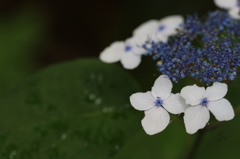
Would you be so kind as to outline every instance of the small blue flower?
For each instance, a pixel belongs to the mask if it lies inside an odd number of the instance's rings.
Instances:
[[[237,41],[240,40],[240,26],[238,22],[230,17],[225,11],[217,11],[209,13],[207,18],[201,19],[196,15],[188,16],[185,22],[182,26],[182,28],[177,35],[172,37],[166,42],[147,41],[143,46],[146,51],[145,55],[149,55],[153,57],[153,59],[162,62],[157,64],[157,68],[161,73],[165,74],[175,82],[176,82],[180,79],[190,76],[196,78],[201,82],[207,84],[223,81],[228,79],[233,81],[236,77],[236,71],[240,64],[240,43]]]
[[[207,106],[208,103],[208,99],[205,97],[204,96],[201,100],[200,105]]]
[[[162,101],[160,97],[156,97],[158,98],[155,100],[155,106],[161,106],[163,103],[163,99]]]

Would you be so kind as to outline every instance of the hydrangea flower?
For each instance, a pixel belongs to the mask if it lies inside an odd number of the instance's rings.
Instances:
[[[230,9],[236,6],[238,2],[238,0],[214,0],[214,2],[219,8],[226,9]]]
[[[240,12],[240,4],[238,0],[214,0],[214,3],[220,8],[228,10],[229,15],[233,18],[236,19],[240,19],[239,10]]]
[[[188,76],[196,79],[205,84],[210,84],[214,82],[220,82],[226,80],[235,80],[237,73],[237,69],[240,65],[240,26],[237,20],[230,17],[226,11],[215,11],[213,12],[209,12],[207,16],[200,18],[196,15],[187,17],[185,22],[182,26],[183,29],[175,36],[169,39],[167,43],[161,42],[148,42],[143,46],[146,50],[145,55],[150,55],[155,60],[161,61],[157,65],[158,71],[168,76],[172,81],[176,82]]]
[[[240,10],[240,6],[236,6],[238,7],[235,7],[229,10],[228,12],[231,17],[235,19],[240,19],[240,15],[239,14]]]
[[[136,109],[141,111],[145,111],[145,116],[142,120],[142,125],[144,129],[147,134],[152,135],[158,133],[162,131],[166,128],[169,123],[170,119],[170,117],[168,113],[169,112],[173,114],[177,114],[181,113],[185,111],[187,107],[184,100],[180,95],[179,93],[175,94],[171,93],[172,87],[173,87],[172,83],[169,78],[165,75],[161,75],[161,76],[157,78],[152,88],[151,93],[150,91],[143,93],[136,93],[131,95],[130,98],[131,105]]]
[[[226,84],[222,83],[215,82],[212,86],[206,88],[206,89],[203,87],[199,87],[195,85],[191,86],[187,86],[183,88],[182,89],[180,93],[182,97],[186,100],[186,104],[192,105],[188,108],[187,108],[184,114],[184,122],[186,129],[187,133],[192,134],[196,132],[200,129],[204,128],[208,121],[209,121],[210,115],[209,111],[213,114],[218,121],[227,121],[233,119],[234,115],[234,111],[231,104],[227,99],[223,98],[226,94],[228,89]]]
[[[145,54],[145,50],[137,45],[140,43],[141,37],[136,36],[131,38],[130,38],[125,41],[118,41],[114,42],[108,47],[103,50],[100,54],[100,60],[106,63],[112,63],[120,61],[125,69],[134,69],[139,65],[141,61],[141,57],[144,52]]]
[[[141,60],[141,55],[145,53],[147,51],[141,47],[147,40],[151,40],[162,41],[167,42],[168,36],[172,35],[176,33],[176,28],[180,26],[179,25],[183,23],[183,19],[181,16],[175,15],[176,16],[171,16],[164,18],[163,19],[159,21],[155,20],[150,20],[150,21],[143,24],[136,29],[135,29],[133,33],[133,37],[130,38],[125,41],[117,41],[113,43],[108,47],[103,50],[100,54],[100,60],[106,63],[112,63],[120,61],[125,69],[134,69],[140,64]]]
[[[173,16],[168,16],[160,20],[150,20],[142,24],[133,31],[133,35],[136,36],[143,36],[145,41],[147,40],[156,41],[161,41],[166,42],[169,36],[174,35],[178,32],[176,30],[184,21],[183,17],[179,15],[171,15]]]

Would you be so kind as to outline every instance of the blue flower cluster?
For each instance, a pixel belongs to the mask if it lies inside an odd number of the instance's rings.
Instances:
[[[226,80],[235,80],[237,73],[237,69],[240,64],[240,25],[238,21],[229,17],[228,13],[224,11],[217,11],[213,12],[210,12],[207,17],[200,18],[196,15],[188,16],[185,22],[182,26],[177,35],[170,38],[167,43],[159,42],[147,41],[143,46],[147,51],[146,55],[151,55],[154,60],[158,60],[157,66],[159,71],[167,76],[176,82],[181,79],[187,76],[190,76],[205,84],[209,84],[213,82],[218,82]]]

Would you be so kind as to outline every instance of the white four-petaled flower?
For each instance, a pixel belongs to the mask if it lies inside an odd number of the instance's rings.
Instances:
[[[125,41],[117,41],[113,43],[108,47],[103,50],[100,54],[100,60],[107,63],[112,63],[120,61],[125,69],[133,69],[137,67],[140,63],[141,61],[141,57],[145,50],[139,46],[140,44],[139,40],[141,40],[141,39],[137,37],[132,37],[134,38],[130,38]]]
[[[173,86],[169,78],[165,75],[161,75],[161,76],[157,78],[152,88],[151,93],[150,91],[143,93],[136,93],[131,95],[130,98],[131,105],[136,109],[141,111],[145,111],[145,116],[142,120],[142,125],[144,129],[147,134],[152,135],[158,133],[162,131],[166,128],[169,123],[170,119],[170,117],[168,113],[169,112],[173,114],[177,114],[181,113],[185,111],[187,107],[184,100],[180,95],[179,93],[175,94],[171,93],[172,87]]]
[[[228,10],[229,15],[233,18],[236,19],[240,19],[240,14],[239,16],[240,8],[240,2],[239,4],[238,0],[214,0],[214,3],[220,8]]]
[[[186,129],[186,131],[190,134],[197,132],[197,130],[204,128],[208,121],[209,121],[210,115],[209,111],[213,114],[218,121],[227,121],[233,119],[234,115],[234,111],[231,104],[230,103],[227,99],[223,98],[226,94],[228,89],[226,84],[222,83],[215,82],[212,86],[206,88],[206,89],[203,87],[199,87],[195,85],[191,86],[187,86],[183,88],[182,89],[180,95],[186,100],[186,104],[190,104],[191,106],[190,107],[186,109],[184,116],[184,122]]]
[[[182,23],[183,25],[184,19],[182,16],[178,15],[170,15],[172,16],[168,16],[160,20],[150,20],[142,24],[133,31],[133,35],[136,36],[143,36],[145,41],[148,40],[155,41],[161,41],[165,42],[167,41],[169,36],[175,35],[177,32],[177,28],[179,28]]]
[[[159,21],[157,20],[151,20],[142,24],[133,31],[133,37],[130,38],[125,41],[117,41],[113,43],[108,47],[103,50],[100,54],[100,60],[107,63],[112,63],[120,61],[125,69],[135,69],[139,65],[141,61],[141,56],[147,51],[142,48],[142,46],[147,40],[154,41],[160,41],[167,42],[169,36],[173,35],[177,33],[176,29],[183,23],[183,17],[178,15],[173,15],[175,16],[170,16],[166,17]]]

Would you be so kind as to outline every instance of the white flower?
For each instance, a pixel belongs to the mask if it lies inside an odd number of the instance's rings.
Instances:
[[[226,9],[230,9],[235,7],[236,5],[237,7],[238,0],[214,0],[215,5],[219,7],[219,8]]]
[[[169,123],[170,119],[170,117],[168,113],[169,112],[173,114],[177,114],[181,113],[185,111],[187,107],[184,100],[180,95],[179,93],[177,94],[173,94],[171,93],[172,87],[173,86],[169,78],[165,75],[161,75],[161,76],[157,78],[152,88],[151,93],[150,91],[143,93],[136,93],[131,95],[130,98],[131,105],[136,109],[138,110],[145,111],[145,116],[142,120],[142,125],[144,129],[147,134],[152,135],[158,133],[162,131],[166,128]]]
[[[182,16],[178,15],[171,15],[173,16],[168,16],[160,20],[150,20],[142,24],[133,31],[133,35],[136,36],[143,36],[145,39],[145,41],[149,39],[153,41],[161,41],[166,42],[169,36],[173,35],[177,33],[176,29],[182,24],[184,20]]]
[[[228,11],[228,14],[234,19],[240,19],[240,14],[239,16],[240,8],[239,7],[235,7],[231,9]]]
[[[220,8],[228,10],[229,15],[233,18],[236,19],[240,19],[240,15],[239,14],[240,8],[239,8],[240,6],[238,0],[214,0],[214,3]]]
[[[182,89],[180,95],[186,100],[186,104],[190,104],[191,106],[190,107],[186,109],[184,116],[184,121],[187,133],[192,134],[196,132],[200,129],[204,128],[208,121],[209,121],[210,115],[209,111],[215,116],[218,121],[225,121],[233,119],[234,115],[234,112],[232,106],[228,100],[224,98],[223,98],[226,94],[228,89],[226,84],[222,83],[215,82],[214,84],[206,89],[203,87],[199,87],[195,85],[191,86],[187,86],[183,88]]]
[[[100,60],[107,63],[112,63],[120,61],[125,69],[133,69],[137,67],[140,63],[142,54],[146,52],[146,51],[138,45],[141,43],[142,39],[136,36],[128,39],[125,41],[118,41],[114,42],[108,47],[103,50],[100,54]]]
[[[133,37],[128,39],[125,41],[118,41],[114,42],[108,47],[103,50],[100,54],[100,60],[107,63],[112,63],[120,61],[125,69],[133,69],[137,67],[140,63],[142,54],[146,52],[147,51],[142,48],[142,46],[147,40],[160,41],[167,42],[168,36],[176,34],[176,28],[180,26],[179,25],[183,23],[183,18],[180,16],[177,15],[173,16],[169,16],[159,21],[155,20],[151,20],[143,24],[136,29],[134,30]]]

